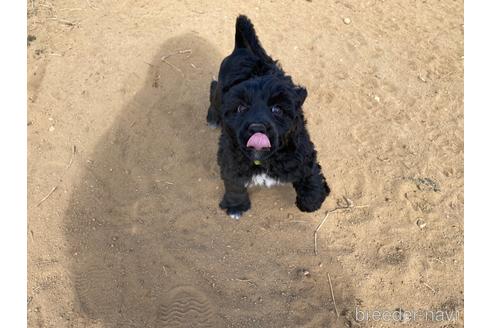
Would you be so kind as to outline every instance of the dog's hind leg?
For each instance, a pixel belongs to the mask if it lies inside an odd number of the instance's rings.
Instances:
[[[212,128],[217,128],[220,124],[220,112],[219,114],[220,103],[218,100],[217,90],[218,82],[214,80],[213,80],[210,85],[210,104],[207,115],[207,121],[208,125]]]

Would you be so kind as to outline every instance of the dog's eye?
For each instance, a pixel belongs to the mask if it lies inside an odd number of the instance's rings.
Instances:
[[[275,105],[271,107],[271,112],[274,114],[281,114],[282,112],[282,110],[279,106]]]
[[[237,108],[237,112],[240,113],[244,112],[247,108],[247,107],[243,105],[239,105]]]

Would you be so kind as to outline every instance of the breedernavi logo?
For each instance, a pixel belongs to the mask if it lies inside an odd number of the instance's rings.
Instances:
[[[453,322],[459,319],[459,311],[426,310],[405,310],[401,309],[389,310],[362,310],[357,307],[355,309],[355,317],[356,321],[381,321],[385,322],[396,321],[402,322],[415,321],[436,321],[434,322],[449,321]]]

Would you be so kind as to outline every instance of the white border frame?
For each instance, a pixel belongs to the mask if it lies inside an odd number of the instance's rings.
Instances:
[[[492,85],[490,81],[492,76],[491,63],[492,59],[491,44],[491,36],[492,26],[490,18],[492,11],[492,4],[487,1],[476,1],[468,0],[465,4],[465,128],[465,309],[464,318],[468,327],[480,327],[486,325],[489,321],[487,316],[490,310],[490,278],[492,274],[490,263],[491,222],[492,218],[488,205],[492,194],[490,190],[492,166],[491,151],[492,147],[491,124],[492,100]]]
[[[27,327],[27,153],[27,26],[27,4],[23,1],[8,1],[3,4],[0,16],[2,51],[0,53],[0,89],[2,93],[1,122],[1,176],[0,197],[2,206],[0,248],[1,267],[0,288],[0,306],[1,312],[0,325],[4,327]]]

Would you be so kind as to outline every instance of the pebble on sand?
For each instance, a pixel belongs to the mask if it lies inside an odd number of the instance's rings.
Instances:
[[[343,22],[347,25],[351,23],[351,19],[347,17],[345,17],[344,19],[343,17]]]
[[[417,219],[416,223],[419,228],[422,229],[426,226],[426,222],[421,218]]]

